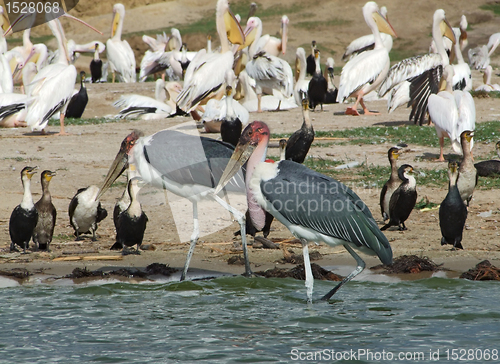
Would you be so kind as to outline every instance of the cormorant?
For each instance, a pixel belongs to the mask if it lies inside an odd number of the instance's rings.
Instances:
[[[57,214],[56,209],[52,202],[49,186],[50,181],[57,173],[49,170],[44,170],[41,175],[42,196],[35,206],[38,213],[38,221],[33,233],[33,241],[35,244],[35,248],[39,250],[45,250],[49,251],[49,245],[52,240]]]
[[[475,132],[466,130],[462,132],[460,136],[461,140],[461,144],[463,153],[463,158],[459,166],[458,172],[457,187],[460,193],[460,195],[468,207],[477,182],[478,178],[477,172],[472,159],[470,148],[470,144]]]
[[[323,110],[323,106],[328,88],[328,83],[327,81],[321,72],[320,61],[320,52],[317,48],[315,51],[315,58],[316,68],[313,76],[309,83],[308,88],[308,95],[310,106],[314,111],[318,103],[321,107],[321,110]]]
[[[464,249],[461,243],[463,231],[468,213],[467,208],[461,197],[456,184],[458,176],[458,167],[456,162],[453,161],[448,163],[449,190],[439,209],[439,223],[442,236],[441,245],[449,244],[458,249]]]
[[[26,166],[21,172],[21,178],[24,191],[23,199],[20,205],[16,206],[10,217],[9,226],[9,232],[11,240],[10,251],[17,251],[15,245],[19,245],[23,250],[24,254],[29,246],[29,241],[30,241],[38,219],[38,213],[35,207],[30,189],[30,183],[32,176],[36,173],[35,170],[38,167],[32,167]]]
[[[303,99],[302,103],[303,111],[303,123],[300,129],[294,132],[290,137],[287,142],[285,156],[286,160],[291,160],[298,163],[303,163],[306,157],[312,143],[315,135],[314,131],[309,115],[308,107],[308,103],[307,99]]]
[[[97,241],[96,237],[97,223],[107,217],[107,212],[101,205],[100,201],[95,199],[99,192],[99,188],[93,185],[86,188],[79,189],[76,194],[72,199],[69,206],[70,225],[75,229],[76,240],[80,240],[80,234],[88,233],[92,233],[92,241]]]
[[[96,42],[95,47],[94,57],[90,64],[90,68],[92,83],[96,83],[99,82],[102,77],[102,68],[103,64],[99,57],[98,46],[100,45]]]
[[[389,204],[389,215],[390,219],[388,223],[381,228],[382,231],[392,226],[398,226],[400,231],[407,230],[405,223],[412,211],[416,203],[417,198],[416,181],[412,175],[413,171],[413,167],[407,164],[403,164],[398,170],[398,176],[403,181],[400,185],[394,192],[391,197]]]
[[[484,177],[499,176],[500,174],[500,160],[486,160],[488,161],[483,161],[473,164],[476,168],[478,176]],[[500,159],[500,141],[496,143],[495,148],[497,153]]]
[[[80,72],[81,81],[80,88],[79,92],[73,95],[68,105],[67,110],[65,116],[73,118],[81,118],[84,111],[88,102],[88,98],[87,91],[85,87],[84,82],[86,75],[84,71]]]
[[[381,213],[384,221],[389,220],[389,203],[392,195],[397,188],[398,188],[402,181],[399,177],[398,174],[397,160],[400,154],[400,147],[393,147],[388,150],[388,157],[391,167],[391,175],[389,179],[385,184],[382,189],[380,197],[380,201]]]

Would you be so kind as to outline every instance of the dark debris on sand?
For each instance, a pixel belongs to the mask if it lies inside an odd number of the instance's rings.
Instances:
[[[383,264],[372,267],[371,269],[384,269],[383,273],[387,274],[394,273],[413,273],[411,274],[420,273],[426,271],[434,272],[435,271],[446,270],[440,266],[442,266],[442,264],[439,265],[430,260],[428,257],[421,257],[414,255],[403,255],[398,257],[393,260],[393,264],[389,265],[383,265]]]
[[[292,278],[300,280],[305,280],[305,274],[304,265],[303,263],[290,269],[284,268],[275,268],[264,271],[255,272],[256,275],[261,276],[267,278]],[[340,281],[344,278],[336,274],[323,268],[316,263],[312,263],[311,267],[314,279],[319,280]]]
[[[99,270],[91,271],[86,268],[75,268],[72,273],[63,277],[64,278],[69,278],[73,279],[82,278],[98,277],[121,276],[131,278],[147,278],[151,275],[160,275],[169,276],[177,270],[168,266],[164,264],[158,263],[152,263],[146,267],[146,272],[143,271],[136,268],[122,268],[114,270],[108,272],[104,272]]]
[[[227,263],[230,265],[243,265],[245,264],[244,259],[243,257],[239,255],[235,255],[228,258]]]
[[[460,278],[478,281],[485,280],[493,280],[500,281],[500,269],[492,265],[488,260],[484,260],[476,265],[475,268],[469,269],[468,271],[461,274]]]
[[[304,260],[303,259],[303,255],[301,254],[295,254],[295,252],[291,249],[283,249],[283,258],[278,262],[280,263],[303,264]],[[311,251],[309,255],[310,261],[314,261],[319,260],[323,257],[319,251]]]
[[[24,268],[13,268],[15,269],[7,270],[0,270],[0,276],[2,276],[19,279],[25,279],[32,275],[34,275]]]

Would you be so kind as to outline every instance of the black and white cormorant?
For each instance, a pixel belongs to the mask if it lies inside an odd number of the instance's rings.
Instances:
[[[20,246],[23,250],[23,252],[26,252],[38,219],[38,213],[35,207],[30,189],[30,182],[32,177],[36,172],[36,167],[30,167],[26,166],[21,172],[21,177],[24,193],[21,204],[15,207],[10,217],[9,226],[9,232],[11,240],[10,251],[17,251],[16,245]]]
[[[460,195],[460,193],[456,185],[458,174],[458,167],[456,162],[453,161],[448,163],[449,190],[439,209],[439,223],[442,236],[441,245],[449,244],[458,249],[463,249],[461,242],[464,228],[468,213],[467,208]]]
[[[116,203],[114,207],[113,214],[113,220],[116,233],[119,229],[119,218],[120,214],[124,212],[128,208],[130,204],[130,197],[128,191],[128,183],[122,195]],[[109,250],[122,250],[123,246],[116,238],[116,241]]]
[[[476,169],[474,165],[470,149],[471,141],[474,135],[474,131],[463,131],[460,136],[463,155],[463,158],[459,166],[458,172],[457,187],[464,202],[468,207],[474,191],[475,187],[477,184],[478,177]]]
[[[81,79],[79,92],[73,95],[68,105],[67,110],[65,116],[72,118],[81,118],[84,111],[88,102],[88,96],[86,88],[84,82],[86,75],[84,71],[81,71],[80,74]]]
[[[75,231],[76,240],[80,240],[80,234],[92,233],[92,241],[96,241],[96,231],[98,226],[97,224],[105,218],[107,217],[107,212],[101,205],[100,201],[96,199],[100,189],[94,185],[85,188],[79,189],[69,204],[69,211],[70,223]]]
[[[323,110],[323,104],[325,101],[326,95],[328,88],[328,83],[321,71],[320,62],[320,52],[317,48],[315,51],[315,59],[316,67],[313,76],[308,85],[308,95],[310,106],[314,111],[317,105],[321,105],[321,110]]]
[[[280,161],[282,160],[286,160],[286,154],[287,140],[285,139],[280,139],[279,143],[280,157]]]
[[[52,202],[51,195],[49,189],[49,184],[51,180],[57,173],[49,170],[44,170],[41,175],[42,196],[35,206],[38,213],[38,221],[33,233],[33,240],[36,249],[49,251],[49,245],[52,240],[57,214],[56,209]]]
[[[308,75],[313,76],[315,72],[316,69],[315,56],[314,54],[316,49],[316,42],[314,39],[311,44],[311,54],[309,55],[308,56],[306,60],[306,71]]]
[[[309,116],[308,103],[308,99],[303,99],[302,103],[303,119],[303,123],[300,129],[294,132],[290,137],[287,142],[285,156],[286,160],[291,160],[298,163],[303,163],[306,157],[311,145],[314,140],[315,133]]]
[[[380,197],[380,201],[381,213],[384,221],[389,220],[389,203],[393,193],[399,186],[402,182],[398,175],[397,160],[400,154],[400,147],[391,147],[388,152],[388,158],[390,163],[391,169],[391,174],[389,180],[385,184],[382,189]]]
[[[488,160],[486,161],[482,161],[474,164],[475,167],[477,171],[477,175],[483,177],[500,176],[500,160]],[[500,159],[500,141],[496,143],[495,148],[497,153]]]
[[[417,198],[416,181],[412,175],[413,171],[413,167],[407,164],[403,164],[398,170],[398,175],[402,182],[392,195],[389,204],[389,222],[381,228],[382,231],[392,226],[398,226],[400,231],[407,230],[405,223],[412,211],[416,203]]]
[[[138,199],[138,194],[141,187],[137,184],[143,180],[139,177],[134,177],[128,181],[127,191],[130,199],[130,203],[127,209],[120,214],[118,218],[117,234],[116,239],[119,244],[124,247],[130,247],[137,245],[136,251],[139,252],[139,248],[142,243],[148,219],[146,215],[142,210],[141,205]]]
[[[92,83],[96,83],[101,81],[102,76],[102,68],[103,64],[99,57],[99,52],[98,50],[99,44],[97,43],[96,42],[95,47],[94,57],[90,64],[90,68]]]

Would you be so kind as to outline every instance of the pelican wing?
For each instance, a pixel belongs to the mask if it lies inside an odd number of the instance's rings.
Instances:
[[[173,111],[171,107],[164,103],[149,97],[140,95],[122,95],[118,100],[113,103],[113,107],[122,108],[119,113],[119,117],[124,118],[135,115],[138,115],[150,113],[162,113],[170,115]]]
[[[387,239],[378,227],[370,211],[363,201],[348,187],[334,179],[311,170],[301,164],[285,160],[278,163],[278,174],[273,178],[260,181],[260,189],[264,197],[273,208],[286,219],[285,223],[296,225],[311,229],[321,234],[352,243],[359,248],[367,247],[376,252],[383,263],[390,264],[392,260],[392,251]]]
[[[352,41],[346,48],[346,50],[342,57],[342,60],[346,60],[350,57],[355,56],[365,51],[373,50],[375,45],[374,34],[369,34],[358,38]],[[392,36],[388,34],[384,33],[380,33],[384,46],[389,52],[392,48],[393,42]]]
[[[436,130],[439,138],[440,137],[448,135],[452,143],[454,150],[459,153],[460,151],[460,144],[459,140],[460,134],[457,134],[458,130],[458,112],[455,99],[451,93],[443,91],[436,94],[431,94],[428,99],[428,109],[430,118],[435,125]],[[457,149],[457,142],[458,144],[458,152]]]
[[[341,74],[338,96],[339,102],[343,102],[353,93],[357,91],[368,83],[373,83],[384,69],[389,61],[389,56],[387,50],[384,48],[364,52],[351,59],[343,68]]]
[[[202,50],[193,58],[186,71],[183,89],[176,100],[180,109],[187,112],[191,111],[204,99],[216,93],[224,83],[224,77],[226,70],[231,69],[233,64],[233,55],[230,51],[222,54],[216,53],[206,53],[206,50]]]
[[[135,70],[136,66],[135,57],[133,52],[128,42],[124,40],[118,40],[108,39],[106,45],[107,57],[112,71],[118,72],[118,77],[121,82],[136,82],[136,77]]]
[[[454,71],[453,82],[452,80],[453,86],[452,85],[453,90],[463,90],[468,91],[472,90],[472,78],[470,66],[466,63],[456,64],[452,65]]]
[[[64,111],[73,94],[75,81],[77,76],[76,68],[73,65],[58,67],[62,65],[56,65],[44,67],[44,69],[51,67],[60,73],[52,77],[46,77],[37,88],[36,96],[36,98],[29,107],[25,120],[32,130],[41,130],[45,128],[51,116],[60,110]]]
[[[441,66],[431,69],[412,79],[410,79],[410,100],[408,106],[411,105],[412,109],[409,120],[413,120],[415,124],[422,125],[428,110],[428,99],[431,94],[437,94],[439,90],[439,80],[441,79],[443,71]]]
[[[247,63],[246,68],[247,74],[263,86],[266,86],[270,88],[277,88],[280,92],[284,93],[286,97],[290,97],[293,92],[293,73],[289,64],[285,61],[277,57],[269,55],[263,52],[258,52],[251,61]]]
[[[390,68],[387,76],[381,85],[378,91],[379,96],[382,97],[391,89],[402,82],[417,77],[427,71],[435,68],[443,64],[442,57],[438,54],[427,54],[405,59],[394,65]]]

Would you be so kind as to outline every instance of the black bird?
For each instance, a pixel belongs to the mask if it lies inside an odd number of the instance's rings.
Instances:
[[[225,117],[221,120],[220,131],[222,141],[229,143],[234,146],[236,146],[238,142],[241,135],[242,127],[241,121],[235,113],[232,106],[233,99],[232,92],[232,86],[228,85],[226,88],[226,113]]]
[[[38,167],[30,167],[26,166],[21,172],[21,177],[24,193],[21,204],[15,207],[10,217],[9,226],[9,232],[11,240],[10,251],[17,251],[16,244],[22,248],[24,253],[29,246],[29,241],[30,241],[38,219],[38,213],[35,207],[30,189],[30,183],[32,176],[36,173],[35,170]]]
[[[313,76],[315,72],[316,68],[315,58],[314,53],[316,49],[316,42],[317,41],[313,40],[311,46],[311,54],[307,57],[306,62],[306,70],[307,74]]]
[[[477,171],[478,176],[484,177],[499,176],[500,176],[500,160],[489,160],[485,161],[482,161],[474,164],[475,167]],[[497,153],[500,159],[500,141],[496,143],[495,148]]]
[[[57,174],[49,170],[44,170],[41,175],[42,196],[35,206],[38,213],[38,221],[33,233],[33,241],[35,244],[35,248],[39,250],[45,250],[49,251],[49,245],[52,240],[57,214],[56,209],[52,202],[49,186],[50,180]]]
[[[73,95],[68,105],[66,113],[66,117],[75,118],[81,118],[84,111],[88,102],[88,98],[87,91],[85,87],[84,82],[86,75],[84,71],[80,72],[81,81],[81,85],[79,92]]]
[[[417,198],[416,183],[415,178],[411,175],[413,172],[413,167],[407,164],[403,164],[398,170],[398,176],[403,181],[400,185],[394,192],[390,200],[389,207],[389,213],[390,219],[388,223],[381,228],[382,231],[392,226],[398,226],[400,231],[407,230],[405,223],[412,211],[416,203]]]
[[[113,214],[113,220],[116,233],[119,229],[119,215],[123,212],[129,207],[130,203],[130,197],[128,191],[128,182],[121,197],[116,203],[114,207]],[[117,240],[112,246],[109,250],[119,250],[123,249],[123,245]]]
[[[449,189],[448,193],[440,206],[439,213],[439,222],[442,236],[441,245],[449,244],[458,249],[464,249],[461,243],[463,231],[467,217],[467,208],[460,195],[460,193],[456,185],[458,174],[458,167],[456,162],[454,161],[448,163]]]
[[[287,140],[285,139],[280,139],[279,143],[280,157],[280,161],[282,160],[286,160],[286,154]]]
[[[472,139],[474,135],[474,131],[463,131],[460,136],[463,155],[463,158],[459,166],[458,172],[457,187],[459,191],[462,198],[468,207],[478,180],[477,172],[475,166],[474,166],[470,149],[470,144]]]
[[[333,58],[329,57],[326,63],[325,62],[326,67],[324,76],[327,80],[328,86],[326,94],[324,103],[329,104],[338,103],[337,99],[338,91],[337,87],[334,84],[334,62]]]
[[[303,163],[306,157],[312,143],[315,135],[314,131],[309,115],[308,107],[308,103],[307,99],[303,99],[302,103],[303,115],[303,123],[300,129],[294,132],[290,137],[287,142],[285,156],[286,160],[291,160],[298,163]]]
[[[100,201],[95,199],[99,192],[99,188],[93,185],[86,188],[79,189],[69,204],[69,211],[70,223],[75,231],[76,240],[80,240],[80,234],[92,233],[92,241],[96,241],[96,232],[98,223],[107,217],[107,212],[101,205]]]
[[[92,83],[96,83],[99,82],[102,77],[102,68],[103,64],[99,57],[98,46],[98,42],[97,44],[96,42],[95,47],[94,57],[90,64],[90,68]]]
[[[146,215],[142,210],[140,203],[137,196],[140,189],[138,182],[143,180],[139,177],[134,177],[128,181],[127,191],[130,199],[130,204],[126,210],[119,215],[118,220],[117,236],[116,238],[117,242],[123,246],[132,247],[133,245],[137,245],[137,252],[139,252],[139,248],[142,243],[148,219]]]
[[[388,152],[388,157],[391,167],[391,175],[389,179],[385,184],[382,189],[380,197],[380,201],[381,213],[384,221],[389,220],[389,205],[392,195],[402,182],[398,175],[397,160],[400,154],[400,147],[391,147]]]
[[[317,48],[315,51],[315,61],[316,65],[315,72],[313,76],[308,85],[308,95],[310,107],[314,110],[318,104],[321,106],[321,110],[323,110],[323,104],[325,101],[326,95],[328,88],[328,83],[327,81],[321,72],[320,61],[320,52]]]

